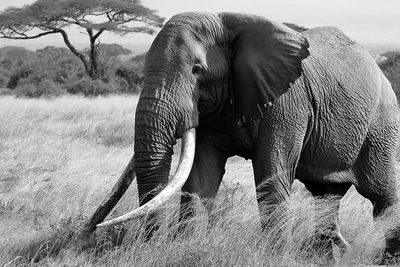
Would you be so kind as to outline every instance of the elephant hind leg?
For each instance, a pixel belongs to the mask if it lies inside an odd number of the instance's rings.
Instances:
[[[343,237],[340,232],[339,225],[339,214],[340,200],[347,192],[351,185],[350,183],[332,184],[328,184],[306,181],[300,179],[315,198],[328,198],[330,202],[330,210],[323,212],[323,217],[321,221],[320,218],[316,218],[317,222],[313,247],[315,251],[323,252],[324,255],[328,261],[334,261],[333,248],[333,243],[339,247],[342,256],[349,247],[348,242]],[[322,222],[325,225],[321,225]]]
[[[374,218],[381,216],[388,211],[394,211],[394,209],[399,207],[399,198],[397,190],[397,181],[395,166],[396,162],[395,158],[396,152],[397,130],[392,127],[388,127],[378,133],[368,136],[361,150],[354,167],[354,172],[356,176],[356,189],[360,194],[371,201],[373,206],[373,214]],[[392,256],[399,255],[400,251],[400,224],[393,229],[389,229],[385,234],[386,244],[385,253]],[[398,221],[400,218],[391,218],[392,221]],[[390,216],[395,215],[396,213],[391,214],[386,214]]]

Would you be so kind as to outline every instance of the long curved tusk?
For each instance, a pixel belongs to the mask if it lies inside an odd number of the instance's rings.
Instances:
[[[181,148],[181,154],[178,166],[175,174],[172,179],[168,182],[167,186],[155,197],[151,200],[142,206],[126,214],[97,225],[97,227],[103,227],[113,225],[119,223],[125,222],[134,218],[141,215],[145,215],[150,213],[162,204],[171,198],[174,194],[180,190],[186,181],[190,173],[192,166],[194,158],[195,150],[195,129],[193,128],[186,132],[183,138]]]

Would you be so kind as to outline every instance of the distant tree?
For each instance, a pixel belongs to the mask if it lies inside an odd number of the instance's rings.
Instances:
[[[97,53],[97,66],[98,64],[97,72],[99,77],[104,81],[109,82],[111,73],[110,72],[114,67],[114,65],[120,62],[119,56],[129,55],[133,52],[130,50],[125,48],[118,44],[99,44],[96,51]],[[90,53],[90,48],[84,50],[85,53],[88,54]]]
[[[74,55],[80,59],[84,66],[86,73],[93,79],[101,78],[99,76],[98,55],[99,37],[103,32],[108,31],[123,35],[130,33],[142,33],[153,34],[157,28],[161,27],[164,19],[158,16],[155,11],[148,8],[142,5],[139,0],[37,0],[35,3],[19,8],[12,7],[0,12],[0,38],[15,39],[33,39],[52,34],[61,34],[66,45]],[[82,52],[75,48],[70,41],[69,36],[66,29],[73,26],[84,29],[88,35],[90,44],[88,53]]]

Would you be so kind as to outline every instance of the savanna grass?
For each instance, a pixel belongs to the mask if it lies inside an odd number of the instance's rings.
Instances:
[[[17,99],[10,97],[0,97],[0,265],[17,266],[34,265],[63,266],[305,266],[327,264],[322,243],[319,248],[312,245],[315,227],[323,227],[333,207],[330,199],[313,199],[300,183],[294,183],[290,201],[273,214],[274,223],[261,232],[258,209],[256,203],[250,163],[238,158],[229,159],[226,173],[210,217],[199,199],[195,201],[195,215],[183,229],[178,221],[178,196],[165,205],[159,212],[155,221],[139,218],[123,225],[98,230],[92,237],[82,240],[79,235],[83,223],[111,188],[133,153],[133,123],[137,97],[112,96],[114,97],[86,99],[75,97],[65,97],[48,100]],[[383,230],[396,222],[390,216],[372,224],[372,206],[352,188],[342,201],[340,212],[340,224],[342,233],[353,247],[341,257],[335,246],[336,266],[367,264],[378,262],[383,250]],[[137,206],[136,185],[133,184],[110,216],[121,214]],[[148,223],[155,224],[157,229],[150,238],[147,232],[149,228]],[[286,232],[285,240],[277,240],[277,233]],[[173,169],[178,158],[174,156]]]

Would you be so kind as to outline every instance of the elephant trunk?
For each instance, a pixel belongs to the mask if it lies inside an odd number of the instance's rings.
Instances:
[[[134,148],[135,152],[134,159],[137,178],[139,198],[140,205],[146,204],[149,201],[156,195],[158,187],[167,183],[170,170],[171,162],[173,151],[173,146],[176,142],[174,135],[174,126],[171,122],[170,113],[169,109],[158,100],[150,98],[146,98],[142,96],[137,106],[135,121],[135,137]]]

